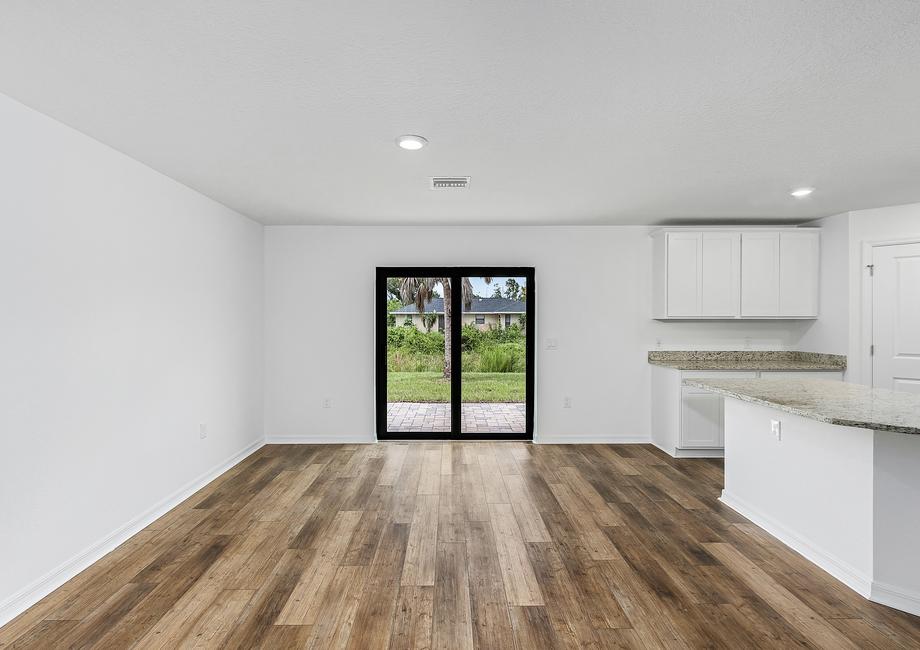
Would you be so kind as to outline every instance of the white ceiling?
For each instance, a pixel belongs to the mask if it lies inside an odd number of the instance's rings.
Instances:
[[[798,220],[861,208],[920,201],[920,3],[915,0],[626,0],[586,2],[502,1],[106,0],[4,0],[0,5],[0,91],[69,125],[264,223],[466,224],[661,223],[706,219],[775,219]],[[472,175],[467,191],[430,191],[426,182],[430,175]],[[423,134],[431,144],[417,153],[397,149],[393,138],[403,133]],[[819,188],[809,200],[795,201],[787,192],[804,184]]]

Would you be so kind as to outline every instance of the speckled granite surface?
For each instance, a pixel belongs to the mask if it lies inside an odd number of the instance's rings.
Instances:
[[[862,385],[826,380],[804,379],[736,379],[730,380],[686,379],[683,384],[706,389],[725,396],[772,407],[804,417],[831,424],[920,435],[920,396],[910,393],[868,388]]]
[[[846,369],[846,356],[793,351],[650,351],[647,360],[651,364],[683,370],[795,371],[842,371]]]

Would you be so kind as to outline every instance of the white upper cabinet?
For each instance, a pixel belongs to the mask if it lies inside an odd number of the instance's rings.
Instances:
[[[803,230],[799,232],[793,231],[769,232],[747,232],[742,234],[742,273],[741,312],[743,317],[817,318],[818,306],[819,235],[816,231]]]
[[[663,243],[666,255],[664,278],[666,295],[661,308],[668,318],[733,318],[739,315],[740,234],[731,232],[704,232],[681,231],[667,233]]]
[[[815,318],[818,314],[819,268],[819,236],[816,231],[804,232],[780,232],[780,293],[779,316],[784,317]]]
[[[653,316],[659,319],[810,318],[817,317],[819,236],[817,231],[804,229],[698,230],[660,230],[653,235],[654,272]]]
[[[736,318],[740,313],[741,234],[736,232],[703,232],[702,238],[701,316]]]
[[[749,318],[764,317],[775,317],[779,315],[780,295],[780,234],[776,232],[744,232],[742,236],[741,305],[741,315]]]
[[[701,233],[691,232],[667,233],[667,263],[669,271],[667,275],[667,308],[669,316],[676,317],[694,318],[701,315],[701,286],[702,258]],[[670,272],[672,269],[680,272]]]

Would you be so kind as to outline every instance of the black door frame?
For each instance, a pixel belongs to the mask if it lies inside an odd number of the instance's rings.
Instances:
[[[476,267],[377,267],[375,292],[376,376],[375,380],[377,440],[409,440],[440,439],[463,440],[532,440],[534,424],[534,363],[536,344],[534,311],[536,296],[533,267],[504,267],[500,266]],[[447,432],[419,433],[387,432],[387,398],[386,389],[387,367],[387,306],[386,281],[388,277],[450,277],[453,286],[459,290],[452,291],[451,307],[454,320],[452,331],[457,332],[451,341],[451,430]],[[525,375],[525,433],[461,433],[461,420],[462,370],[461,362],[462,294],[460,280],[464,277],[524,277],[526,281],[527,299],[525,303],[526,368]]]

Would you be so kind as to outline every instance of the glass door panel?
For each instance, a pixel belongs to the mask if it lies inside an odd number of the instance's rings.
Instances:
[[[527,305],[527,278],[519,276],[493,277],[462,277],[463,297],[461,320],[461,434],[527,434],[527,329],[526,325]]]
[[[448,277],[386,276],[386,432],[397,434],[431,434],[451,432],[451,382],[448,372],[450,365],[450,346],[445,344],[444,294]]]

